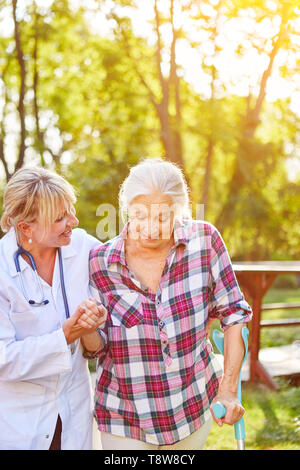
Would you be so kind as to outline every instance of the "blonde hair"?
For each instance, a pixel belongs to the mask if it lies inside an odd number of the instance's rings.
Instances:
[[[75,189],[61,176],[49,170],[42,168],[23,168],[16,171],[7,184],[4,192],[3,203],[4,212],[1,218],[1,228],[4,232],[8,231],[12,226],[18,234],[17,223],[23,221],[28,223],[37,221],[42,224],[45,233],[63,210],[68,210],[76,201]]]
[[[124,181],[121,186],[119,194],[119,203],[122,217],[125,221],[129,206],[135,197],[142,195],[149,194],[156,190],[160,191],[164,194],[171,196],[177,209],[177,216],[184,218],[191,218],[188,187],[181,169],[173,163],[159,158],[147,158],[131,168],[128,176]]]

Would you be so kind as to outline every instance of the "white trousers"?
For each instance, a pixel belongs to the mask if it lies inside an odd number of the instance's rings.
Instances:
[[[204,446],[212,425],[213,420],[211,418],[202,425],[201,428],[186,438],[172,445],[167,445],[159,446],[150,444],[143,441],[128,438],[114,435],[109,433],[101,432],[102,449],[105,450],[202,450]]]

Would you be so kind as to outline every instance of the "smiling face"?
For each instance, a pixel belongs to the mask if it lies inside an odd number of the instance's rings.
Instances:
[[[129,230],[130,238],[138,240],[141,245],[146,248],[157,248],[161,246],[171,239],[173,233],[175,218],[173,199],[169,196],[159,191],[155,191],[148,195],[140,195],[133,199],[129,207]]]
[[[68,209],[62,208],[58,213],[56,220],[52,224],[49,230],[45,232],[42,225],[38,223],[33,224],[32,237],[32,242],[41,245],[49,247],[58,247],[67,245],[70,243],[72,234],[72,228],[77,226],[79,222],[75,215],[76,212],[74,206],[72,206]]]
[[[6,232],[12,228],[14,228],[16,234],[17,242],[25,249],[32,250],[40,245],[42,247],[57,247],[69,244],[71,239],[72,227],[78,226],[78,220],[75,215],[75,210],[74,205],[76,201],[76,196],[75,191],[71,184],[61,176],[54,172],[43,168],[21,168],[12,177],[5,188],[4,199],[4,221],[0,220]]]
[[[55,247],[59,247],[67,245],[70,243],[72,234],[72,228],[77,226],[79,222],[75,215],[76,213],[74,206],[67,207],[63,205],[57,212],[56,217],[54,221],[46,231],[43,224],[40,220],[28,223],[24,222],[19,222],[19,229],[26,238],[32,238],[32,246],[38,246],[46,248]]]

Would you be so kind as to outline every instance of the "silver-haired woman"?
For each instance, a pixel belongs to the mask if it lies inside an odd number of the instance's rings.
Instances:
[[[121,234],[91,252],[90,263],[90,277],[93,287],[108,310],[108,317],[101,339],[97,332],[83,340],[87,353],[98,350],[94,356],[99,356],[95,414],[101,435],[103,449],[167,449],[198,450],[203,448],[212,423],[211,403],[218,400],[225,404],[227,411],[225,418],[214,420],[219,424],[233,424],[245,413],[236,396],[239,371],[244,354],[244,348],[241,333],[242,326],[251,319],[251,309],[240,291],[227,250],[217,229],[210,223],[190,218],[188,193],[182,172],[170,162],[155,159],[145,161],[132,168],[121,189],[120,196],[121,208],[129,212],[129,220]],[[219,318],[224,332],[224,374],[220,369],[207,336],[207,326],[210,320]]]
[[[92,394],[87,362],[82,355],[81,337],[93,333],[105,320],[107,311],[92,298],[89,289],[88,260],[90,250],[100,245],[98,240],[90,236],[82,229],[71,230],[78,225],[74,207],[76,199],[73,187],[62,177],[45,169],[33,168],[24,168],[14,174],[5,188],[4,199],[4,211],[1,221],[1,228],[7,232],[0,241],[0,449],[8,450],[19,449],[25,450],[92,449]]]

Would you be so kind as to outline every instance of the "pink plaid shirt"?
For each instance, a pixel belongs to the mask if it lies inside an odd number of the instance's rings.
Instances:
[[[251,320],[251,308],[244,298],[238,285],[226,247],[217,229],[209,222],[190,220],[176,221],[174,232],[175,244],[169,253],[157,292],[153,292],[140,283],[130,271],[125,260],[124,241],[127,235],[128,223],[120,235],[91,251],[90,260],[90,282],[93,289],[108,310],[108,319],[101,335],[105,346],[94,355],[85,355],[90,358],[98,356],[98,363],[95,402],[95,415],[100,431],[144,441],[156,445],[170,445],[185,438],[198,429],[210,416],[209,405],[217,393],[222,370],[213,352],[211,344],[206,338],[205,327],[209,318],[219,318],[223,329]]]

